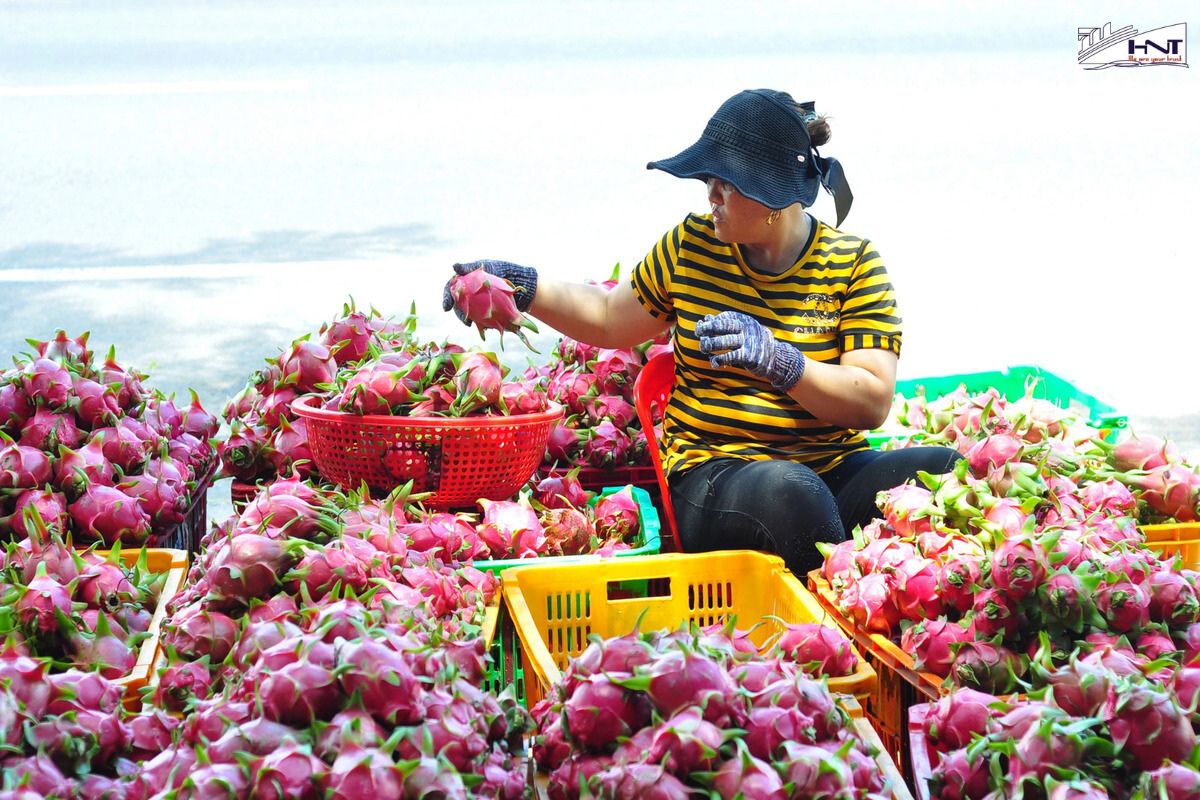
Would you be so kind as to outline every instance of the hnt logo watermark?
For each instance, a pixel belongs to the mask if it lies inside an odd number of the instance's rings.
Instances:
[[[1086,69],[1095,70],[1113,67],[1178,66],[1187,67],[1187,34],[1186,23],[1177,23],[1141,33],[1130,25],[1114,31],[1110,22],[1102,27],[1078,27],[1079,54],[1078,63]]]

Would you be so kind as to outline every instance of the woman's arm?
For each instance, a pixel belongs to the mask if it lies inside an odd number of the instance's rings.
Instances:
[[[788,395],[819,420],[850,429],[867,430],[879,427],[886,420],[892,406],[895,388],[898,358],[895,353],[882,349],[859,349],[842,354],[838,365],[806,359],[802,378],[789,390]]]
[[[630,347],[653,338],[669,327],[670,323],[654,317],[638,301],[629,282],[622,282],[609,291],[598,285],[562,282],[539,277],[536,293],[527,312],[569,337],[585,343],[604,348]]]

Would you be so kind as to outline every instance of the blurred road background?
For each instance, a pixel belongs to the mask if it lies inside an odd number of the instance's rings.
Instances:
[[[360,2],[35,2],[0,2],[0,352],[18,352],[26,338],[89,330],[96,345],[116,344],[119,359],[152,373],[154,386],[185,396],[191,386],[215,412],[263,360],[336,313],[348,297],[400,317],[415,300],[425,335],[478,341],[439,310],[438,299],[451,262],[487,256],[526,262],[563,277],[603,279],[618,261],[626,272],[687,211],[706,209],[702,186],[643,169],[646,161],[674,153],[694,140],[718,103],[741,88],[785,88],[831,115],[835,136],[824,151],[843,160],[857,198],[846,228],[873,239],[888,263],[907,319],[901,377],[996,369],[1009,364],[1040,364],[1131,416],[1138,428],[1175,438],[1187,452],[1200,453],[1195,301],[1200,285],[1189,240],[1200,168],[1196,68],[1084,71],[1076,65],[1076,27],[1109,23],[1147,28],[1183,21],[1195,5],[1110,3],[1091,6],[920,2],[867,4],[855,11],[768,2]],[[219,486],[211,514],[224,516],[228,495]],[[823,196],[814,211],[829,219],[833,204]],[[511,344],[505,360],[523,364],[524,354]]]

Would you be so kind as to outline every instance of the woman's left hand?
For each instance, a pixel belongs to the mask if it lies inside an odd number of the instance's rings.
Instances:
[[[695,326],[701,352],[709,356],[713,367],[731,366],[743,369],[767,380],[778,389],[788,391],[798,382],[804,371],[805,359],[802,353],[792,345],[779,341],[757,320],[742,312],[725,311],[715,315],[707,315]]]

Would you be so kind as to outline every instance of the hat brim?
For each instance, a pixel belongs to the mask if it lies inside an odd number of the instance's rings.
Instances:
[[[808,207],[815,201],[820,181],[815,178],[801,181],[797,184],[780,176],[763,175],[763,166],[742,152],[703,137],[695,143],[675,156],[647,163],[647,168],[660,170],[679,178],[700,179],[716,178],[729,182],[743,195],[771,209],[782,209],[798,202]]]

